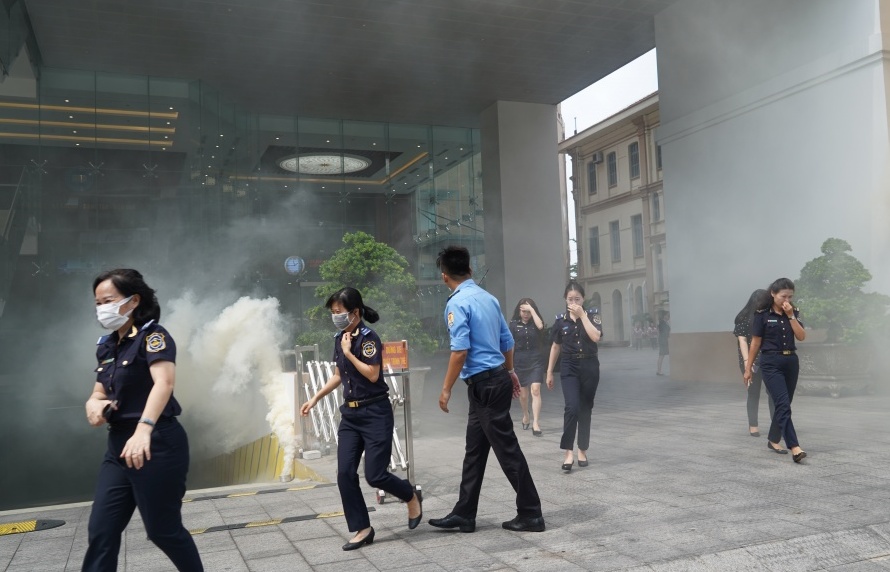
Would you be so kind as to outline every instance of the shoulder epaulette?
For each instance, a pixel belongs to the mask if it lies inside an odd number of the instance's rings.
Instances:
[[[361,333],[362,335],[366,335],[370,333],[371,331],[371,329],[367,327],[364,327],[361,329]]]
[[[107,341],[107,340],[111,334],[107,334],[100,337],[97,341],[97,345],[101,345]]]
[[[141,330],[145,330],[156,322],[154,321],[156,320],[152,319],[145,323],[140,329]]]
[[[556,316],[556,320],[559,320],[564,318],[565,314],[557,314]]]

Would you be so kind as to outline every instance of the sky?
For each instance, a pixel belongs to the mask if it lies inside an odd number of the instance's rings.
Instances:
[[[658,89],[657,79],[656,50],[654,49],[560,103],[564,121],[566,138],[598,123],[654,92]],[[574,205],[571,197],[572,183],[568,176],[571,172],[571,159],[567,157],[567,181],[569,196],[569,239],[575,238],[575,228]],[[576,242],[570,241],[570,257],[573,264],[576,260]]]

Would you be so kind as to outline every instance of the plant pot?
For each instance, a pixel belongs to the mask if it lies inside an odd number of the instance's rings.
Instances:
[[[800,370],[796,394],[823,395],[837,398],[841,396],[872,393],[871,363],[872,351],[864,345],[834,343],[801,344],[798,350]]]

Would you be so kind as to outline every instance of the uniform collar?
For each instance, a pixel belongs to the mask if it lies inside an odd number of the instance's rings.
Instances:
[[[468,278],[460,283],[447,298],[449,299],[458,293],[465,285],[469,286],[470,285],[476,285],[472,278]]]

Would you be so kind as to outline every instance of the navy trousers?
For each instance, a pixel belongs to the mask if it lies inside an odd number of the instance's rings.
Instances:
[[[573,450],[576,436],[578,448],[585,451],[589,448],[589,442],[592,410],[600,376],[598,358],[576,359],[568,358],[564,356],[560,366],[560,381],[565,401],[564,428],[559,447],[564,450]]]
[[[202,572],[203,565],[191,534],[183,527],[181,517],[182,499],[185,493],[189,458],[188,440],[184,428],[173,418],[158,421],[151,435],[151,458],[141,469],[129,468],[119,456],[126,442],[133,434],[136,424],[129,424],[109,430],[108,447],[101,466],[88,527],[89,544],[81,570],[88,572],[116,572],[122,534],[138,506],[148,538],[165,553],[179,572]]]
[[[761,370],[766,388],[773,400],[775,407],[773,423],[784,438],[786,447],[791,448],[799,446],[797,435],[791,417],[791,405],[798,380],[799,368],[799,363],[797,354],[787,355],[762,353],[760,358]],[[773,431],[771,426],[770,440],[773,440]],[[772,442],[779,442],[777,438]]]
[[[358,469],[362,454],[364,452],[365,479],[369,486],[382,490],[406,502],[413,498],[414,488],[408,480],[398,478],[387,471],[391,459],[394,419],[391,403],[387,400],[381,400],[358,408],[340,407],[341,417],[338,432],[338,459],[337,482],[349,531],[354,532],[370,527],[369,515],[359,482]]]
[[[458,500],[451,513],[467,518],[475,518],[489,451],[493,450],[502,470],[516,493],[517,515],[524,517],[542,517],[540,499],[514,430],[510,412],[512,397],[512,382],[506,370],[501,370],[488,379],[468,386],[469,411],[466,433],[466,447]]]

